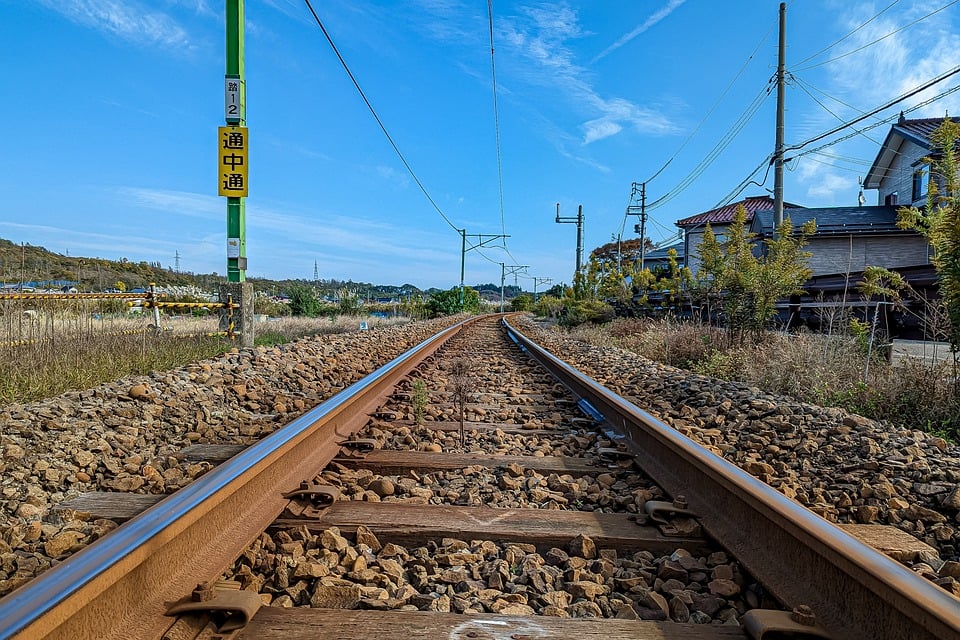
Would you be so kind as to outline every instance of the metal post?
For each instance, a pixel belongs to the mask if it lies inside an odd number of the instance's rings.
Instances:
[[[645,267],[645,246],[646,242],[645,229],[646,217],[645,204],[646,200],[645,187],[645,182],[641,184],[641,200],[640,247],[640,271],[642,272]]]
[[[245,111],[244,31],[244,0],[226,0],[226,82],[233,80],[239,82],[239,91],[233,95],[238,95],[239,103],[234,110],[227,103],[225,117],[226,125],[246,126]],[[244,282],[246,267],[245,214],[245,198],[227,196],[227,231],[228,243],[236,243],[236,247],[228,251],[227,266],[227,282]],[[228,90],[227,95],[232,96]]]
[[[504,309],[504,291],[505,269],[505,263],[500,263],[501,268],[500,291],[500,313],[503,313]]]
[[[778,54],[777,87],[776,136],[774,159],[774,234],[776,235],[783,221],[783,171],[784,137],[785,87],[785,25],[786,3],[782,1],[779,6],[779,43]]]
[[[577,227],[577,247],[576,270],[578,274],[582,268],[583,242],[583,210],[582,204],[578,206]]]
[[[509,238],[509,235],[499,234],[466,234],[466,229],[458,230],[461,235],[462,240],[461,263],[460,290],[460,305],[462,310],[464,302],[464,284],[465,262],[465,256],[468,251],[480,248],[495,240]],[[477,243],[469,246],[467,244],[467,237],[473,238],[477,238]]]
[[[584,219],[583,214],[582,205],[579,205],[577,218],[569,217],[560,217],[560,203],[556,204],[556,223],[577,223],[576,269],[575,273],[579,273],[582,266],[583,221]]]
[[[460,282],[459,287],[459,299],[461,310],[464,303],[464,287],[465,267],[466,241],[466,229],[458,230],[461,235],[462,242],[461,257]]]

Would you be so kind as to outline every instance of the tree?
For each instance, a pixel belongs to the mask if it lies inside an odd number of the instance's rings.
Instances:
[[[530,311],[533,307],[533,300],[531,295],[527,294],[522,294],[515,297],[511,302],[511,307],[513,311]]]
[[[293,316],[302,316],[315,317],[321,314],[321,303],[314,290],[310,287],[303,284],[293,284],[289,288],[287,293],[290,299],[290,311]]]
[[[749,331],[757,338],[776,313],[776,300],[802,292],[802,286],[812,273],[805,263],[811,254],[802,250],[816,229],[815,220],[808,221],[796,234],[790,217],[786,217],[773,238],[764,241],[765,249],[760,257],[755,256],[755,235],[747,230],[745,209],[742,205],[737,207],[723,243],[718,240],[708,225],[698,249],[701,259],[696,288],[709,302],[712,297],[719,297],[722,301],[728,335],[732,342],[741,343]]]
[[[932,261],[937,272],[941,297],[944,301],[950,321],[949,339],[954,357],[954,378],[957,379],[958,358],[960,358],[960,181],[957,174],[956,144],[960,134],[960,124],[947,119],[930,135],[934,153],[923,160],[930,166],[931,175],[926,202],[924,208],[904,207],[898,210],[898,226],[907,229],[915,229],[924,235],[934,250]]]
[[[480,299],[477,291],[466,286],[463,291],[463,304],[460,303],[460,291],[458,287],[454,287],[446,291],[439,291],[432,294],[426,306],[432,318],[447,315],[451,315],[462,312],[475,313],[479,312],[480,306]]]

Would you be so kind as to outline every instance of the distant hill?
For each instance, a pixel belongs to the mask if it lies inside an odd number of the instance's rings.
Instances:
[[[205,291],[214,291],[220,283],[225,282],[225,276],[218,274],[199,274],[175,271],[170,267],[163,267],[160,263],[138,262],[61,255],[39,246],[16,244],[0,237],[0,284],[9,284],[35,282],[66,281],[73,283],[80,291],[99,291],[115,288],[120,281],[126,290],[148,286],[152,282],[162,286],[193,286]],[[323,279],[317,281],[298,279],[275,280],[247,277],[256,290],[276,294],[284,293],[293,283],[315,285],[321,294],[333,296],[343,288],[360,297],[395,297],[399,295],[417,295],[424,292],[414,285],[376,285],[369,283]]]

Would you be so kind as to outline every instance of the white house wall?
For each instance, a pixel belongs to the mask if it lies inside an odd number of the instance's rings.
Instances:
[[[925,196],[912,203],[913,175],[918,166],[921,159],[929,154],[929,150],[909,140],[904,139],[886,174],[880,182],[878,190],[878,205],[883,205],[888,194],[897,192],[898,196],[897,204],[902,206],[913,205],[919,206],[923,204]]]

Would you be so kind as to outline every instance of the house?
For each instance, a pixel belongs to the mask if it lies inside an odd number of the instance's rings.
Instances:
[[[929,181],[929,166],[922,160],[931,154],[930,136],[943,122],[945,118],[905,119],[901,113],[900,119],[891,128],[866,176],[864,189],[878,189],[878,204],[894,206],[923,206],[927,193]]]
[[[685,264],[685,242],[681,241],[646,251],[644,255],[644,266],[652,271],[659,267],[667,268],[669,264],[668,252],[672,249],[676,251],[676,259],[678,266],[683,267]]]
[[[890,205],[863,207],[798,208],[785,211],[784,216],[789,216],[796,230],[811,219],[816,220],[817,230],[804,249],[812,254],[808,262],[813,277],[834,274],[861,273],[867,266],[880,266],[892,270],[929,264],[931,249],[925,238],[917,231],[901,229],[896,226],[897,207]],[[756,211],[750,228],[760,242],[773,237],[773,210]]]
[[[675,223],[683,232],[684,237],[682,254],[685,258],[685,263],[695,275],[700,266],[698,246],[702,241],[706,225],[710,224],[712,231],[719,241],[724,238],[727,230],[733,221],[734,214],[738,206],[743,206],[747,215],[746,219],[748,226],[752,223],[758,211],[772,211],[775,203],[771,197],[765,195],[748,197],[738,202],[729,204],[679,220]],[[784,203],[784,216],[790,215],[793,220],[793,210],[802,208],[798,205]]]

